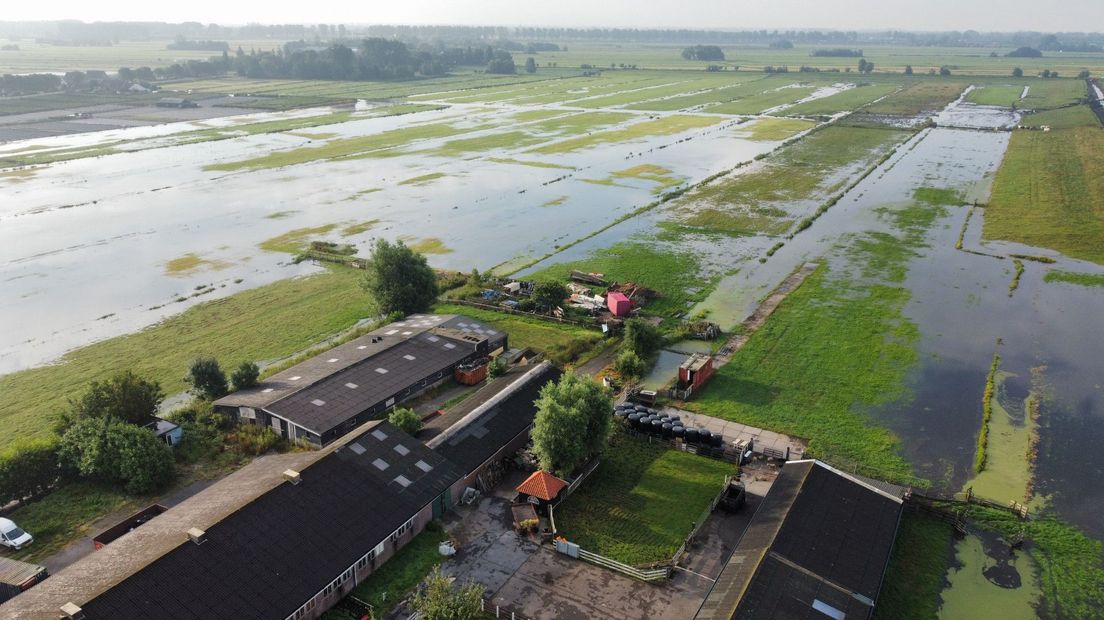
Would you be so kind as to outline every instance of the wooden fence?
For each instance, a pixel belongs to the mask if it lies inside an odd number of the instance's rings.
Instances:
[[[687,548],[693,541],[704,525],[710,516],[716,509],[727,490],[734,476],[730,475],[725,477],[725,481],[721,491],[714,497],[707,509],[703,510],[696,521],[694,527],[670,561],[670,566],[676,566],[681,559]]]
[[[555,543],[555,550],[564,554],[614,571],[645,582],[653,582],[666,580],[670,575],[671,567],[663,567],[652,569],[640,569],[583,549],[576,544],[559,538]]]

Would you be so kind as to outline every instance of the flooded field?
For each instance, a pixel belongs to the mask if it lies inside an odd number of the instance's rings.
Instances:
[[[1104,457],[1091,448],[1104,440],[1104,399],[1098,370],[1104,360],[1104,330],[1097,329],[1104,287],[1084,285],[1085,278],[1104,278],[1104,267],[1044,249],[982,238],[986,201],[1020,114],[1011,108],[970,102],[1032,97],[1017,85],[993,87],[982,95],[954,84],[908,89],[743,74],[719,86],[720,77],[624,73],[608,83],[519,83],[418,95],[418,108],[349,110],[320,108],[17,141],[0,145],[0,158],[41,158],[44,163],[0,171],[0,313],[13,328],[0,335],[0,374],[46,364],[75,347],[142,328],[199,303],[322,269],[291,259],[315,239],[352,244],[363,254],[375,238],[401,239],[446,269],[549,274],[602,259],[613,248],[679,255],[694,269],[658,303],[666,317],[705,317],[731,331],[784,279],[807,262],[820,262],[831,278],[813,278],[829,290],[851,281],[894,292],[888,321],[909,355],[887,361],[903,379],[847,412],[880,428],[892,457],[946,495],[968,490],[999,503],[1018,502],[1053,513],[1102,539]],[[1023,595],[1006,598],[1010,618],[1029,608],[1039,589],[1029,555],[997,558],[994,544],[978,534],[963,541],[944,601],[946,618],[963,613],[989,588],[1011,588]],[[662,388],[688,353],[710,349],[709,342],[682,342],[663,350],[644,386]],[[777,406],[778,386],[747,384],[746,405]],[[840,123],[840,106],[880,105],[853,124]],[[881,241],[895,260],[859,249]],[[958,97],[928,124],[926,110]],[[785,118],[789,109],[828,116]],[[916,239],[888,244],[904,231]]]

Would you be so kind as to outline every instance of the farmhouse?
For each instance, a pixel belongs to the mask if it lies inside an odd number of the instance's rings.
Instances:
[[[321,450],[270,456],[253,463],[126,534],[0,608],[0,617],[18,619],[58,618],[61,607],[71,603],[88,620],[141,618],[176,619],[233,618],[313,619],[320,616],[455,503],[462,490],[487,480],[525,443],[536,413],[533,401],[542,386],[560,374],[550,363],[512,370],[469,397],[463,405],[427,425],[425,443],[382,421],[371,421]]]
[[[188,99],[171,97],[159,99],[156,105],[159,107],[174,108],[195,108],[199,107],[197,103]]]
[[[401,321],[395,322],[316,356],[260,382],[257,386],[225,396],[214,403],[216,410],[235,417],[243,423],[269,426],[280,435],[291,440],[304,439],[318,446],[328,445],[360,424],[380,417],[393,406],[452,377],[457,367],[488,356],[507,346],[507,335],[459,315],[412,315]]]
[[[822,618],[871,618],[896,536],[903,504],[899,490],[884,484],[857,478],[814,460],[789,461],[782,470],[732,554],[695,619],[700,620]]]

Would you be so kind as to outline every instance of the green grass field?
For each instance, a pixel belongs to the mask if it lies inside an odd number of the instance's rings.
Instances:
[[[986,105],[1010,107],[1019,103],[1025,86],[1015,86],[989,85],[974,90],[969,93],[966,98],[967,101],[981,105]]]
[[[989,206],[985,211],[983,234],[986,239],[1002,239],[1057,250],[1069,256],[1104,264],[1104,164],[1099,155],[1104,147],[1104,129],[1083,127],[1050,131],[1018,131],[1013,134],[1007,153],[996,176]]]
[[[1077,273],[1058,270],[1053,270],[1048,272],[1044,278],[1044,282],[1058,282],[1072,284],[1087,287],[1104,287],[1104,275],[1100,274]]]
[[[888,96],[884,99],[871,105],[864,110],[869,113],[907,116],[911,116],[925,112],[938,111],[957,98],[970,83],[950,78],[945,79],[930,79],[916,82],[911,85]]]
[[[0,555],[32,563],[37,562],[57,552],[79,537],[97,533],[90,531],[91,525],[103,516],[129,508],[137,510],[143,505],[143,499],[125,495],[119,489],[112,489],[100,484],[82,482],[66,485],[39,500],[19,507],[6,516],[10,518],[32,533],[35,539],[32,545],[20,551],[6,550],[0,551]]]
[[[1047,126],[1054,130],[1061,129],[1069,129],[1079,127],[1101,127],[1100,122],[1087,104],[1062,108],[1030,114],[1023,117],[1020,124],[1027,127],[1038,127]]]
[[[908,261],[922,245],[926,232],[942,211],[937,205],[913,205],[884,213],[893,222],[898,234],[870,233],[856,237],[837,254],[847,257],[846,265],[857,267],[862,277],[850,275],[850,268],[831,269],[823,265],[783,302],[776,312],[728,364],[720,368],[704,391],[686,404],[687,408],[718,417],[811,439],[809,456],[864,468],[867,476],[913,483],[910,466],[898,452],[896,435],[872,422],[864,412],[908,395],[905,379],[917,361],[918,328],[901,313],[912,293],[903,287]]]
[[[597,470],[565,501],[555,510],[556,525],[564,536],[584,549],[630,565],[668,561],[690,533],[691,526],[708,507],[711,501],[723,488],[725,476],[735,474],[735,467],[725,462],[666,448],[623,434],[617,434],[608,447]]]
[[[48,437],[55,418],[64,410],[69,399],[78,396],[92,380],[104,380],[115,373],[128,369],[160,383],[167,394],[173,394],[187,389],[184,379],[189,363],[198,356],[214,356],[230,368],[245,360],[271,360],[285,357],[349,328],[368,313],[368,300],[358,285],[359,271],[336,269],[314,276],[284,280],[195,306],[140,332],[95,343],[62,356],[58,363],[0,376],[0,390],[5,396],[0,406],[0,448],[17,437]],[[281,325],[280,330],[258,329],[264,324]]]
[[[702,272],[697,257],[689,253],[683,253],[651,243],[627,241],[593,252],[586,258],[566,263],[558,263],[545,267],[526,277],[534,279],[551,279],[567,281],[571,270],[603,273],[608,280],[619,282],[633,282],[658,291],[662,295],[645,306],[647,313],[662,316],[671,316],[684,311],[690,302],[700,301],[711,282]],[[693,293],[687,292],[691,289],[699,289]]]
[[[892,83],[884,84],[867,84],[863,83],[854,88],[826,97],[797,105],[782,110],[780,114],[791,116],[808,116],[831,115],[841,112],[856,110],[878,99],[896,91],[901,87],[897,84]]]
[[[789,86],[720,104],[706,107],[703,111],[712,113],[743,115],[758,114],[772,108],[793,103],[812,94],[817,88],[810,86]]]
[[[516,315],[503,313],[444,302],[433,308],[436,313],[461,314],[485,323],[496,329],[507,333],[511,348],[530,348],[543,353],[552,361],[562,364],[576,362],[587,355],[602,339],[601,333],[596,330]]]
[[[753,121],[749,124],[741,126],[737,131],[745,134],[748,139],[758,141],[783,141],[814,127],[815,123],[801,119],[775,118],[762,118]]]

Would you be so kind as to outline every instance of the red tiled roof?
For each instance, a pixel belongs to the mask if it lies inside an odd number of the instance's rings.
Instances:
[[[517,487],[518,492],[547,501],[554,499],[567,485],[565,481],[556,477],[549,473],[542,470],[538,470]]]

